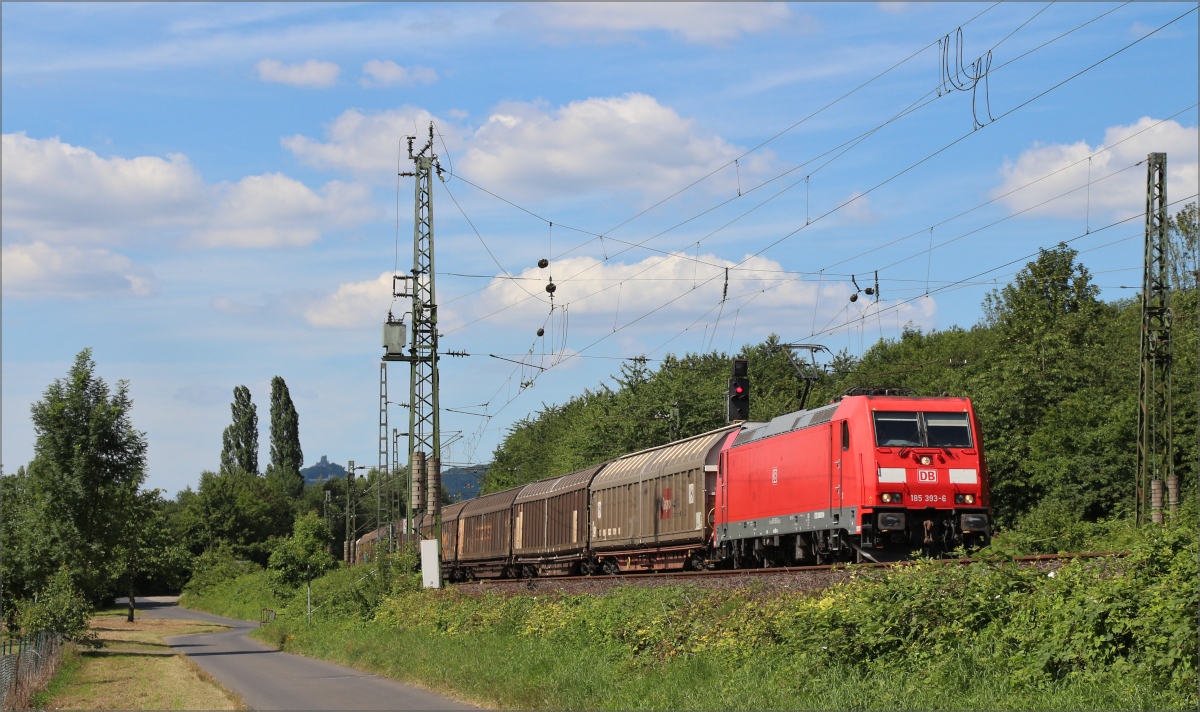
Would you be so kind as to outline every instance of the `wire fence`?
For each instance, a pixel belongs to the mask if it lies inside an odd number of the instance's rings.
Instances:
[[[57,668],[63,643],[62,637],[58,633],[41,632],[0,642],[0,709],[15,709],[28,706],[29,696],[43,685]]]

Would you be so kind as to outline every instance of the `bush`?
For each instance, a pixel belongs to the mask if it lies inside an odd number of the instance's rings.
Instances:
[[[1047,498],[1022,517],[1016,526],[998,533],[989,548],[993,552],[998,552],[1008,556],[1070,552],[1085,552],[1125,550],[1134,545],[1137,538],[1136,528],[1129,519],[1100,520],[1093,522],[1085,521],[1077,508],[1064,501]]]
[[[1197,670],[1197,543],[1191,522],[1182,518],[1176,526],[1129,529],[1131,552],[1128,556],[1073,560],[1053,571],[998,559],[966,565],[928,560],[882,572],[862,571],[849,580],[814,594],[779,594],[755,589],[707,590],[681,586],[656,588],[620,587],[604,595],[472,596],[455,590],[414,592],[390,597],[379,609],[375,621],[396,629],[421,630],[438,636],[513,635],[578,646],[616,646],[631,662],[657,666],[678,658],[713,656],[734,665],[748,665],[774,654],[804,668],[842,667],[864,677],[877,675],[961,677],[964,661],[1027,690],[1071,680],[1162,691],[1183,705],[1194,704]]]
[[[70,571],[64,566],[56,572],[33,600],[18,602],[18,623],[25,635],[45,631],[57,633],[68,640],[94,646],[96,639],[95,633],[88,628],[93,609],[82,593],[72,582]]]
[[[313,582],[313,601],[315,616],[323,619],[346,618],[361,622],[372,620],[380,606],[391,596],[419,590],[421,586],[420,574],[416,573],[419,559],[411,550],[379,557],[370,564],[348,568],[340,568]],[[306,603],[304,591],[298,591],[288,608],[288,615],[304,617]]]
[[[261,567],[249,561],[236,559],[231,546],[226,542],[221,543],[205,551],[194,559],[192,576],[182,591],[187,594],[199,595],[213,587],[247,574],[261,571]]]
[[[295,517],[292,536],[276,540],[268,565],[268,579],[276,595],[282,598],[289,596],[310,577],[317,578],[335,567],[337,563],[329,551],[331,539],[321,519],[313,511]]]

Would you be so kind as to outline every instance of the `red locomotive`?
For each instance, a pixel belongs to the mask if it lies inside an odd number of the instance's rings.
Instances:
[[[851,394],[827,406],[782,415],[766,423],[738,423],[571,473],[488,495],[445,509],[442,524],[443,569],[452,580],[662,570],[761,567],[829,562],[898,559],[920,550],[930,555],[987,544],[990,528],[988,477],[978,422],[968,398]],[[424,535],[433,536],[434,523],[428,515],[421,524]]]
[[[722,452],[715,503],[713,544],[721,559],[731,559],[734,566],[789,564],[853,558],[896,558],[917,550],[933,553],[985,544],[990,530],[987,471],[981,448],[978,423],[968,398],[851,395],[827,407],[783,415],[761,426],[744,428],[729,448]]]

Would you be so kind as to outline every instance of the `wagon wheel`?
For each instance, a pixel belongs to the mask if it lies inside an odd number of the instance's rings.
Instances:
[[[592,559],[586,558],[579,561],[579,566],[580,574],[584,576],[592,576],[596,571],[596,564]]]
[[[614,576],[620,573],[619,565],[617,563],[615,559],[610,558],[604,560],[601,565],[602,572],[605,574]]]

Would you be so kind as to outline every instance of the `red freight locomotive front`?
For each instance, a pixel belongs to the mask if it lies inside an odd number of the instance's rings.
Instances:
[[[990,530],[987,474],[978,424],[969,399],[941,397],[849,396],[830,406],[783,415],[765,424],[745,428],[721,457],[715,507],[713,545],[738,565],[785,565],[817,561],[895,559],[921,548],[930,554],[985,544]]]

